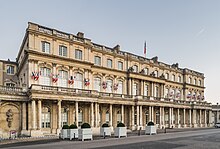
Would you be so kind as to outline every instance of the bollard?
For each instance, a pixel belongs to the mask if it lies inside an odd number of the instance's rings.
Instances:
[[[106,134],[105,136],[106,132],[104,132],[104,140],[105,138]]]
[[[74,141],[75,139],[75,132],[74,134]]]

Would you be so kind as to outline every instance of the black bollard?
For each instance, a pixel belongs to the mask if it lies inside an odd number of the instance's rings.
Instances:
[[[105,133],[107,132],[104,132],[104,140],[105,138]]]

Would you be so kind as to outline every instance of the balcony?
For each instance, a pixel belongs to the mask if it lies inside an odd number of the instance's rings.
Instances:
[[[144,102],[145,101],[151,101],[167,103],[179,104],[192,105],[199,105],[206,106],[206,105],[210,106],[210,103],[209,103],[202,101],[190,101],[179,99],[166,98],[156,97],[146,96],[134,95],[130,95],[113,93],[103,92],[99,92],[95,90],[78,89],[74,88],[69,88],[53,86],[47,86],[32,84],[30,88],[29,87],[29,92],[35,91],[37,92],[49,94],[53,94],[54,93],[60,95],[67,95],[85,97],[90,97],[101,98],[99,97],[107,98],[120,99],[127,100],[140,101]],[[10,90],[7,88],[5,88],[5,90]],[[21,88],[16,90],[20,90],[21,92]]]
[[[12,95],[16,94],[21,95],[26,95],[25,89],[24,91],[22,88],[15,87],[1,86],[0,87],[0,95],[1,93],[4,94],[14,94]]]

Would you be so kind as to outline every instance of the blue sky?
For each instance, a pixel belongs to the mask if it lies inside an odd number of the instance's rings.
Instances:
[[[220,52],[220,0],[137,0],[133,1],[123,0],[61,0],[40,0],[36,1],[24,0],[14,1],[12,0],[2,1],[0,7],[0,37],[1,45],[0,50],[1,52],[0,59],[8,59],[15,60],[27,26],[29,21],[44,25],[49,27],[58,29],[66,32],[75,34],[80,31],[85,33],[85,37],[90,38],[94,42],[108,46],[113,47],[118,44],[121,46],[122,50],[138,54],[143,56],[143,47],[145,39],[148,44],[147,57],[150,58],[154,56],[158,56],[160,61],[170,64],[178,62],[181,68],[186,67],[201,72],[205,74],[206,98],[209,102],[215,103],[220,102],[219,97],[220,93],[218,87],[220,83],[219,75],[220,73],[220,67],[218,67]]]

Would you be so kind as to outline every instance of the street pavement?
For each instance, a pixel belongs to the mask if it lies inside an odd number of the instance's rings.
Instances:
[[[91,141],[73,141],[61,140],[55,139],[31,142],[26,142],[10,144],[0,145],[0,148],[15,149],[49,149],[47,148],[56,149],[94,149],[134,149],[132,148],[139,149],[220,149],[220,129],[196,129],[191,131],[174,132],[166,133],[160,133],[156,135],[152,135],[130,136],[126,138],[119,138],[121,139],[116,138],[98,139]]]

